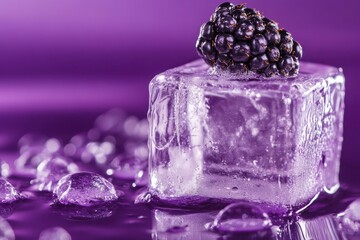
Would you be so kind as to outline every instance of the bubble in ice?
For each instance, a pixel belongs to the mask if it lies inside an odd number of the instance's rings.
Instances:
[[[9,223],[4,219],[1,216],[0,218],[0,239],[3,240],[13,240],[15,239],[15,235],[13,230]]]
[[[54,191],[57,201],[61,204],[67,205],[70,204],[84,206],[91,206],[117,200],[120,193],[119,191],[116,191],[114,185],[107,180],[101,176],[95,173],[89,172],[78,172],[80,173],[75,173],[64,176],[58,183]]]
[[[54,227],[43,230],[40,234],[39,239],[40,240],[70,240],[72,239],[71,236],[64,228],[60,227]]]
[[[264,230],[270,228],[272,224],[268,214],[259,207],[253,204],[245,202],[237,202],[229,205],[220,211],[211,225],[212,229],[221,233],[239,233],[254,232]]]
[[[79,170],[77,165],[69,160],[61,156],[54,156],[41,162],[37,168],[36,179],[31,182],[38,185],[38,191],[53,191],[56,185],[61,178],[66,175],[77,172]]]
[[[20,195],[12,184],[5,179],[1,177],[0,178],[0,203],[10,203],[15,201],[19,199]]]

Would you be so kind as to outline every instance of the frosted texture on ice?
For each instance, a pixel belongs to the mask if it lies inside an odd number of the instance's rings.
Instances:
[[[118,195],[112,183],[107,180],[99,175],[95,173],[87,172],[80,172],[78,173],[70,174],[62,178],[58,183],[54,191],[54,193],[59,203],[66,205],[70,204],[84,206],[90,206],[104,203],[113,201],[118,199]]]
[[[16,201],[20,196],[19,194],[12,184],[5,179],[1,177],[0,178],[0,203],[10,203]]]
[[[252,76],[220,75],[210,72],[209,67],[200,60],[165,72],[155,77],[150,84],[150,102],[148,116],[150,127],[149,139],[150,163],[150,190],[163,199],[197,196],[210,198],[243,199],[258,202],[264,202],[287,206],[302,205],[308,202],[321,191],[334,192],[338,187],[338,173],[342,140],[344,103],[344,77],[341,70],[323,65],[302,62],[299,76],[292,78],[252,79]]]

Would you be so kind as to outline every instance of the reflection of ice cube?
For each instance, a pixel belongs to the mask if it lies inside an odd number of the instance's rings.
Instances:
[[[299,75],[293,79],[273,79],[245,80],[238,76],[221,76],[209,74],[207,65],[197,61],[156,76],[150,83],[150,101],[148,117],[150,125],[149,142],[150,160],[149,158],[150,188],[162,199],[195,196],[220,199],[241,199],[278,205],[294,206],[306,204],[322,190],[332,193],[338,188],[338,175],[342,136],[344,85],[344,76],[338,69],[326,66],[308,63],[303,63]]]
[[[168,212],[159,210],[155,210],[153,213],[153,233],[154,239],[170,239],[168,240],[177,239],[189,240],[198,239],[218,239],[219,236],[210,232],[206,231],[205,225],[212,220],[212,215],[208,213],[194,213],[190,214],[173,212]],[[175,228],[179,231],[174,231]]]

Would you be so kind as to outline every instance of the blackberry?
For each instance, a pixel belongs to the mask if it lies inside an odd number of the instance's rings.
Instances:
[[[236,62],[245,63],[247,62],[251,54],[251,49],[249,45],[245,42],[240,42],[237,44],[235,44],[231,53],[231,55],[232,59]]]
[[[233,49],[234,39],[234,37],[230,34],[219,34],[221,35],[217,35],[215,39],[215,46],[216,50],[220,53],[227,53],[231,50]]]
[[[251,71],[269,77],[276,75],[289,76],[295,75],[299,72],[300,62],[303,53],[301,45],[295,41],[290,33],[284,29],[280,29],[277,22],[265,17],[256,10],[245,6],[244,4],[236,5],[226,2],[219,5],[215,10],[211,17],[209,22],[204,23],[201,27],[200,33],[196,43],[196,49],[198,53],[208,65],[232,72],[245,73]]]
[[[206,22],[208,23],[203,24],[201,28],[200,35],[203,38],[207,40],[212,40],[215,36],[216,32],[215,34],[215,28],[214,23],[210,22]]]
[[[250,69],[255,72],[259,70],[261,70],[265,68],[269,65],[269,61],[265,53],[261,55],[257,56],[251,59],[250,62]]]
[[[240,24],[238,28],[235,32],[235,38],[238,40],[248,40],[252,38],[255,30],[255,28],[250,21],[246,20],[241,23]]]
[[[223,17],[217,23],[217,29],[219,33],[230,33],[234,32],[237,25],[237,22],[232,16],[228,15]]]
[[[256,34],[251,41],[251,47],[252,51],[251,51],[254,56],[255,54],[255,56],[266,52],[268,42],[267,44],[267,42],[266,38],[261,34]]]
[[[279,71],[276,64],[275,63],[271,63],[264,71],[265,72],[263,72],[266,77],[271,77],[278,74],[279,72]]]

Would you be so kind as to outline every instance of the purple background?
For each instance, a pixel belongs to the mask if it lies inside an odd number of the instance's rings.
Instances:
[[[12,144],[17,137],[28,131],[42,131],[50,135],[61,134],[65,137],[89,128],[94,117],[105,109],[115,106],[123,107],[132,113],[145,116],[148,100],[148,83],[154,75],[168,68],[176,66],[197,58],[194,48],[200,25],[207,20],[219,1],[199,0],[174,1],[164,0],[141,1],[127,0],[109,0],[105,1],[85,0],[42,1],[38,0],[15,1],[0,1],[0,145],[4,151],[11,148]],[[358,105],[360,86],[357,74],[360,52],[360,14],[360,3],[356,1],[332,1],[328,0],[302,1],[276,0],[278,1],[248,1],[248,6],[256,8],[288,29],[303,46],[304,52],[304,60],[325,63],[343,68],[347,78],[345,128],[341,178],[343,183],[358,187],[360,178],[356,170],[360,168],[358,149],[360,132],[360,113]]]

